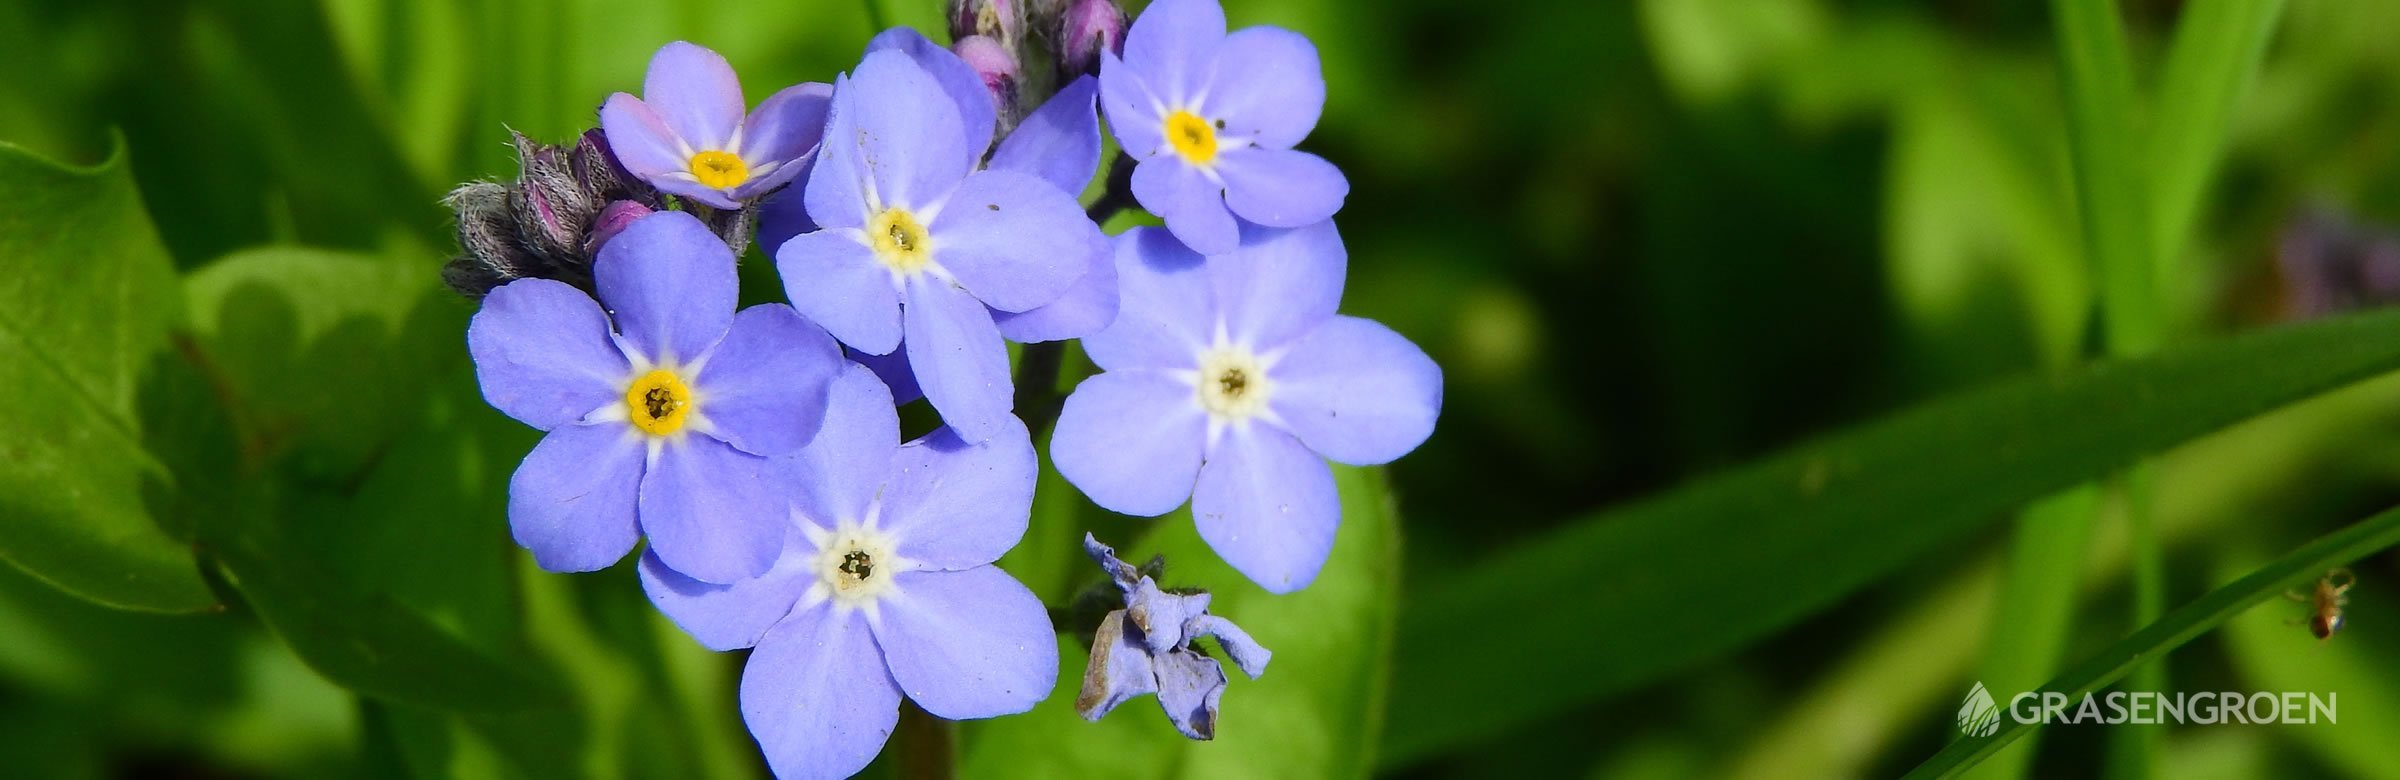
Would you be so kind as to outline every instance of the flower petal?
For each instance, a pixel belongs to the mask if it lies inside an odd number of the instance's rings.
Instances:
[[[1327,463],[1287,433],[1255,423],[1246,431],[1230,431],[1209,451],[1206,465],[1201,468],[1193,498],[1193,514],[1201,537],[1228,563],[1271,593],[1289,593],[1308,586],[1328,558],[1340,517],[1339,498]]]
[[[1245,631],[1226,619],[1215,615],[1203,614],[1192,617],[1183,627],[1186,637],[1210,636],[1216,639],[1219,646],[1247,676],[1253,679],[1260,677],[1273,654],[1254,640]]]
[[[824,133],[817,152],[812,158],[810,175],[804,184],[802,196],[803,213],[817,226],[859,228],[867,224],[871,187],[863,161],[867,157],[859,147],[865,138],[859,126],[861,115],[854,105],[856,101],[850,75],[838,75]]]
[[[770,164],[778,166],[763,176],[756,176],[734,189],[735,198],[749,199],[795,180],[805,167],[804,163],[820,142],[831,103],[832,85],[812,82],[793,86],[780,91],[763,101],[743,123],[742,148],[738,154],[753,173]]]
[[[561,282],[545,279],[521,279],[491,291],[468,326],[468,343],[483,396],[494,408],[537,429],[546,430],[569,424],[612,402],[621,402],[624,382],[631,370],[623,354],[609,338],[609,323],[597,304],[585,293]]]
[[[931,714],[948,719],[985,718],[1028,711],[1054,688],[1058,667],[1057,643],[1045,608],[1029,589],[995,566],[980,566],[958,571],[915,571],[895,574],[898,594],[886,599],[874,631],[885,652],[892,676],[909,698]]]
[[[886,50],[869,53],[835,97],[837,118],[847,116],[848,133],[828,133],[829,141],[820,152],[822,169],[816,176],[836,175],[857,177],[859,192],[872,194],[880,205],[921,209],[941,199],[965,177],[971,166],[966,137],[956,105],[932,76],[899,51]],[[825,224],[838,224],[820,212],[812,195],[810,210]]]
[[[1010,170],[1034,175],[1072,197],[1080,196],[1089,185],[1100,163],[1101,137],[1095,105],[1099,80],[1085,75],[1072,82],[1019,122],[993,153],[988,167],[994,170]]]
[[[561,426],[547,434],[526,457],[510,479],[508,517],[515,540],[530,551],[542,569],[557,572],[595,571],[610,566],[630,552],[637,541],[636,500],[643,473],[643,449],[637,432],[623,423]]]
[[[785,548],[775,567],[764,575],[728,585],[705,583],[691,579],[665,565],[654,552],[643,554],[638,569],[643,588],[655,606],[704,647],[720,652],[753,646],[798,603],[809,587],[818,581],[809,567],[815,552],[802,533],[787,534]]]
[[[1188,739],[1212,740],[1218,716],[1220,699],[1228,681],[1220,664],[1212,658],[1182,648],[1152,658],[1158,678],[1158,702],[1173,725]]]
[[[891,393],[891,400],[894,405],[904,405],[923,398],[923,394],[908,364],[904,344],[889,354],[875,355],[853,350],[844,350],[849,359],[871,370],[877,378],[881,379]]]
[[[1432,433],[1441,405],[1443,390],[1441,369],[1417,346],[1379,322],[1338,315],[1297,341],[1270,371],[1274,389],[1269,403],[1283,422],[1308,448],[1331,460],[1353,465],[1379,465],[1412,451]]]
[[[1144,77],[1114,55],[1104,51],[1101,55],[1100,102],[1110,129],[1125,152],[1138,160],[1147,160],[1167,150],[1163,127],[1163,103],[1144,81]]]
[[[775,775],[780,778],[846,777],[864,769],[883,748],[896,724],[901,696],[861,612],[840,613],[827,603],[795,611],[763,637],[745,665],[739,691],[743,720],[761,747]]]
[[[1346,251],[1335,225],[1330,221],[1292,230],[1245,226],[1241,250],[1209,260],[1208,272],[1230,340],[1263,352],[1291,343],[1333,317],[1341,298],[1346,270]]]
[[[1315,154],[1288,149],[1242,148],[1224,150],[1217,158],[1215,170],[1225,183],[1225,204],[1239,217],[1266,226],[1291,228],[1311,225],[1331,218],[1342,207],[1350,186],[1339,169]]]
[[[1127,624],[1124,610],[1114,610],[1104,617],[1096,635],[1076,704],[1077,712],[1088,721],[1096,721],[1125,701],[1157,690],[1157,676],[1150,653]]]
[[[989,170],[970,175],[959,185],[929,227],[935,262],[954,276],[975,297],[996,309],[1021,312],[1057,300],[1088,268],[1094,253],[1106,240],[1073,197],[1031,175],[1011,171]]]
[[[790,522],[787,501],[771,492],[761,479],[766,459],[746,454],[707,436],[688,435],[667,442],[650,463],[641,483],[640,510],[642,529],[649,536],[651,550],[667,566],[693,579],[713,583],[732,583],[768,572],[781,554]]]
[[[1216,255],[1232,251],[1239,245],[1240,231],[1224,200],[1223,187],[1178,157],[1162,155],[1136,164],[1130,185],[1137,201],[1146,209],[1159,216],[1180,241],[1204,255]]]
[[[810,444],[791,457],[778,459],[770,467],[770,476],[790,499],[802,518],[830,531],[845,522],[861,522],[890,475],[890,463],[900,444],[899,422],[888,389],[864,366],[850,365],[831,384],[825,425]]]
[[[792,306],[810,320],[823,326],[834,338],[851,347],[873,354],[889,354],[899,346],[903,331],[899,292],[889,271],[879,264],[860,231],[854,228],[831,228],[796,236],[776,251],[777,268]]]
[[[1198,354],[1212,342],[1217,317],[1214,290],[1202,257],[1188,249],[1168,231],[1152,227],[1134,227],[1115,239],[1113,263],[1120,299],[1116,317],[1107,328],[1084,339],[1083,346],[1095,364],[1108,371],[1147,368],[1175,370],[1196,369]]]
[[[653,108],[631,94],[619,92],[610,96],[600,110],[601,125],[612,153],[628,172],[653,183],[670,174],[688,171],[688,161],[680,149],[684,145],[665,121]]]
[[[601,247],[594,269],[599,300],[613,315],[619,334],[642,358],[671,366],[704,355],[726,332],[735,312],[737,282],[734,258],[725,243],[688,212],[668,211],[641,217]]]
[[[652,57],[643,86],[643,99],[696,151],[708,149],[726,150],[744,116],[745,103],[735,72],[724,58],[716,52],[688,42],[678,41],[666,44]]]
[[[1267,148],[1288,149],[1306,137],[1320,118],[1326,94],[1318,52],[1308,37],[1277,27],[1259,26],[1236,31],[1227,36],[1218,51],[1205,112],[1226,124],[1219,134],[1221,146],[1228,139],[1249,139]]]
[[[834,341],[825,331],[783,304],[765,304],[740,311],[722,341],[710,352],[692,386],[702,397],[696,408],[712,427],[708,434],[751,454],[773,457],[802,448],[816,433],[827,411],[827,387],[845,364]]]
[[[1095,247],[1086,253],[1092,259],[1085,273],[1055,301],[1023,312],[994,312],[995,323],[1005,338],[1022,344],[1088,337],[1103,330],[1115,321],[1119,313],[1119,278],[1115,265],[1113,246],[1104,234],[1095,234]]]
[[[1017,544],[1028,527],[1038,465],[1031,441],[1022,423],[1012,417],[1004,420],[1001,431],[980,444],[969,444],[945,426],[899,449],[892,460],[882,505],[881,524],[895,536],[899,555],[933,569],[959,570],[991,563]]]
[[[1050,447],[1051,459],[1062,476],[1102,507],[1124,514],[1156,516],[1173,510],[1191,496],[1202,459],[1207,420],[1189,385],[1152,371],[1111,371],[1083,380],[1064,402]]]
[[[1217,0],[1157,0],[1144,9],[1129,28],[1124,41],[1123,59],[1170,105],[1184,104],[1206,92],[1218,49],[1227,34],[1224,13]]]
[[[898,50],[906,55],[936,81],[958,110],[960,125],[964,133],[962,148],[966,153],[969,170],[982,160],[983,152],[991,147],[996,120],[996,108],[993,97],[973,67],[951,50],[931,41],[914,29],[905,26],[888,29],[871,39],[864,50],[870,53],[887,49]]]
[[[805,185],[815,165],[814,153],[794,167],[800,171],[794,185],[768,197],[761,203],[758,213],[757,244],[769,258],[774,258],[783,245],[794,237],[819,230],[819,226],[806,211]]]
[[[986,307],[953,283],[925,273],[911,277],[903,312],[909,365],[925,394],[946,423],[968,441],[982,441],[1002,432],[1011,419],[1013,387],[1006,348]]]

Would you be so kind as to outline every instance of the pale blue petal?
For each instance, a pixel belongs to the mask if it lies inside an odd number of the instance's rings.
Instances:
[[[957,109],[964,142],[960,148],[969,155],[967,164],[971,168],[980,161],[983,151],[990,148],[996,122],[996,109],[992,95],[972,66],[949,49],[933,42],[912,28],[894,27],[874,36],[864,50],[869,53],[890,49],[904,53],[938,83]]]
[[[1226,35],[1226,18],[1217,0],[1157,0],[1144,9],[1127,31],[1123,49],[1123,61],[1143,76],[1144,80],[1170,104],[1181,104],[1197,97],[1208,88],[1218,50]]]
[[[654,184],[671,174],[688,171],[688,161],[680,150],[681,144],[674,132],[657,112],[632,94],[619,92],[610,96],[600,110],[600,121],[612,154],[632,174]]]
[[[723,584],[755,577],[768,571],[782,552],[786,533],[791,526],[788,499],[771,491],[762,476],[767,461],[705,436],[687,435],[669,442],[651,463],[641,482],[640,507],[642,530],[648,535],[651,550],[670,568],[698,581]]]
[[[864,176],[857,190],[879,197],[882,205],[921,209],[945,197],[966,175],[971,167],[958,109],[936,80],[902,52],[887,50],[869,53],[836,97],[837,111],[847,115],[847,133],[829,132],[820,155],[829,158],[819,176],[838,174]],[[811,213],[826,225],[840,224],[818,210],[812,194]],[[836,157],[850,160],[839,166],[829,164]]]
[[[1101,52],[1100,101],[1110,129],[1125,152],[1138,160],[1146,160],[1165,152],[1167,145],[1163,134],[1164,104],[1142,80],[1143,76],[1135,72],[1113,54]]]
[[[982,566],[956,571],[914,571],[895,574],[896,595],[883,601],[880,621],[874,626],[892,675],[908,698],[931,714],[948,719],[986,718],[1024,712],[1046,697],[1056,684],[1058,653],[1052,625],[1040,600],[1026,587],[995,566]]]
[[[896,405],[904,405],[924,398],[923,393],[909,367],[904,343],[889,354],[877,355],[846,349],[846,354],[849,359],[871,370],[890,390],[892,402]]]
[[[1105,239],[1073,197],[1031,175],[1009,171],[992,170],[975,173],[962,182],[928,227],[935,261],[950,272],[971,294],[993,308],[1016,313],[1056,301],[1088,268],[1093,254]]]
[[[1246,431],[1231,431],[1209,451],[1206,465],[1201,468],[1191,504],[1199,535],[1229,564],[1271,593],[1290,593],[1310,585],[1328,557],[1340,519],[1340,506],[1332,475],[1325,461],[1287,433],[1255,423]]]
[[[1028,527],[1037,470],[1036,454],[1023,424],[1012,417],[1004,421],[1000,431],[980,444],[969,444],[945,427],[900,448],[893,458],[883,498],[882,525],[894,535],[900,555],[930,569],[959,570],[991,563],[1017,544]]]
[[[1205,107],[1208,116],[1225,123],[1219,134],[1221,147],[1234,145],[1230,142],[1246,138],[1268,148],[1287,149],[1304,139],[1319,120],[1326,94],[1318,53],[1308,38],[1290,30],[1263,26],[1236,31],[1227,36],[1219,49]]]
[[[681,40],[664,45],[651,60],[643,87],[643,100],[679,135],[697,151],[708,149],[728,150],[736,128],[743,122],[745,104],[735,72],[722,56],[713,51]]]
[[[600,302],[612,313],[620,336],[642,357],[658,363],[680,364],[706,353],[725,333],[735,313],[737,281],[733,254],[721,240],[690,213],[669,211],[643,216],[602,246],[593,269]]]
[[[1163,154],[1137,164],[1132,176],[1131,187],[1137,201],[1146,209],[1159,216],[1180,241],[1204,255],[1217,255],[1232,251],[1240,244],[1240,230],[1225,202],[1222,187],[1179,157]]]
[[[900,294],[889,271],[879,262],[856,229],[832,228],[793,237],[776,252],[777,268],[791,305],[805,317],[825,328],[834,338],[851,347],[872,354],[889,354],[899,346],[903,333]]]
[[[522,279],[490,291],[468,326],[468,343],[483,396],[494,408],[537,429],[546,430],[569,424],[611,403],[621,403],[631,368],[611,338],[609,322],[597,304],[585,293],[561,282],[545,279]]]
[[[801,533],[790,533],[778,565],[762,576],[727,585],[704,583],[670,569],[653,553],[644,553],[638,568],[644,591],[659,610],[702,645],[717,652],[752,647],[789,612],[818,577],[811,568],[816,552]]]
[[[622,422],[590,425],[566,425],[551,431],[527,456],[510,479],[508,517],[514,539],[532,553],[537,564],[551,572],[599,571],[615,563],[632,550],[639,536],[636,511],[637,492],[643,475],[643,449],[637,432]]]
[[[1157,691],[1157,676],[1151,656],[1136,632],[1127,624],[1124,610],[1115,610],[1105,616],[1098,630],[1076,704],[1078,713],[1088,721],[1096,721],[1126,700]]]
[[[735,188],[731,196],[746,201],[796,180],[820,142],[830,108],[832,85],[810,82],[781,90],[761,103],[744,123],[740,156],[754,177]],[[777,167],[763,175],[756,175],[761,168],[771,164]]]
[[[803,187],[801,211],[813,225],[828,228],[860,228],[867,224],[871,187],[864,162],[867,152],[860,147],[866,137],[859,123],[862,115],[855,105],[858,101],[852,79],[845,74],[838,76],[824,134],[817,152],[812,158],[810,175]]]
[[[709,434],[753,455],[778,456],[797,450],[814,436],[825,415],[828,385],[845,364],[832,338],[824,330],[783,304],[764,304],[738,312],[726,336],[711,353],[690,386],[702,399],[695,408],[712,427]]]
[[[1297,341],[1270,371],[1274,389],[1269,403],[1282,421],[1301,442],[1328,459],[1352,465],[1380,465],[1412,451],[1432,433],[1443,397],[1441,369],[1417,346],[1379,322],[1337,315]]]
[[[952,283],[929,274],[918,274],[910,279],[904,313],[906,344],[910,367],[926,396],[948,425],[968,441],[981,441],[1001,433],[1012,420],[1013,387],[1005,344],[984,305]]]
[[[1119,314],[1120,292],[1112,242],[1104,235],[1094,234],[1094,247],[1086,252],[1091,259],[1088,270],[1054,302],[1022,312],[995,312],[995,322],[1003,336],[1011,341],[1031,343],[1088,337],[1102,331],[1114,322]]]
[[[1100,162],[1101,137],[1095,105],[1099,81],[1086,75],[1067,85],[1025,118],[1002,141],[992,156],[988,167],[994,170],[1011,170],[1034,175],[1070,196],[1080,196],[1092,181]]]
[[[887,389],[868,369],[854,364],[846,367],[830,388],[826,423],[809,445],[791,457],[777,460],[770,470],[771,485],[788,497],[804,520],[831,531],[844,523],[863,522],[869,508],[886,483],[895,451],[900,447],[898,418]]]
[[[1190,386],[1159,373],[1146,371],[1112,371],[1085,379],[1064,402],[1051,443],[1051,457],[1060,474],[1100,506],[1126,515],[1157,516],[1173,510],[1191,496],[1201,464],[1207,416],[1199,407]]]
[[[1211,343],[1217,319],[1214,290],[1203,258],[1183,245],[1168,231],[1153,227],[1135,227],[1114,239],[1113,262],[1120,299],[1116,317],[1107,328],[1084,339],[1083,346],[1093,362],[1105,370],[1114,371],[1143,368],[1170,370],[1197,370],[1197,355]]]
[[[1225,183],[1224,196],[1227,207],[1242,219],[1272,227],[1296,228],[1322,222],[1332,217],[1342,207],[1349,189],[1345,176],[1333,165],[1317,155],[1289,149],[1243,148],[1222,150],[1214,168]]]
[[[1324,222],[1292,230],[1245,226],[1240,250],[1209,260],[1208,272],[1230,339],[1265,353],[1293,342],[1333,317],[1342,294],[1346,272],[1346,250],[1334,223]]]
[[[828,603],[796,611],[768,633],[748,658],[738,691],[744,722],[760,746],[774,774],[782,780],[847,777],[866,767],[880,752],[897,723],[901,694],[887,669],[883,656],[861,612],[838,614]]]

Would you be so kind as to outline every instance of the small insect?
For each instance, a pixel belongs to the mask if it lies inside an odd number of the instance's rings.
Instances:
[[[2285,598],[2310,605],[2310,614],[2304,621],[2312,634],[2321,641],[2329,639],[2344,626],[2343,607],[2347,605],[2347,592],[2355,582],[2355,576],[2347,569],[2335,569],[2326,573],[2316,584],[2311,594],[2286,591]]]

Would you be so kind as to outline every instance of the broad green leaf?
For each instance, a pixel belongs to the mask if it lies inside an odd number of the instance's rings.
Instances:
[[[1084,722],[1073,709],[1087,657],[1084,638],[1062,637],[1060,685],[1029,714],[966,724],[960,775],[971,777],[1336,777],[1365,775],[1371,768],[1384,698],[1399,566],[1399,528],[1381,471],[1336,467],[1345,512],[1330,561],[1312,586],[1280,597],[1260,589],[1222,562],[1199,538],[1186,512],[1164,517],[1150,539],[1118,546],[1120,555],[1138,562],[1158,553],[1167,556],[1166,585],[1205,587],[1213,593],[1211,612],[1235,621],[1275,654],[1263,676],[1252,681],[1227,665],[1231,682],[1224,693],[1215,741],[1190,743],[1172,729],[1152,696],[1128,701],[1097,723]],[[1101,581],[1095,566],[1088,581]]]
[[[168,485],[165,471],[144,447],[136,409],[136,390],[152,358],[161,351],[178,305],[172,264],[145,214],[121,145],[109,161],[88,169],[63,166],[0,143],[0,189],[10,201],[0,212],[0,387],[8,387],[12,408],[0,440],[0,557],[41,580],[90,600],[121,608],[179,612],[211,608],[218,600],[200,577],[190,550],[160,527],[144,504],[144,494]]]
[[[2178,609],[2081,662],[2039,689],[2041,693],[2060,692],[2073,701],[2130,673],[2138,665],[2151,661],[2302,583],[2312,583],[2327,570],[2400,545],[2400,509],[2389,510],[2326,535],[2276,559]],[[1998,731],[1990,737],[1958,739],[1910,772],[1909,778],[1952,777],[2037,728],[2041,725],[2002,717]]]
[[[2400,367],[2400,313],[2378,313],[2279,328],[2145,357],[2013,380],[1930,403],[1620,509],[1596,513],[1442,577],[1417,590],[1401,629],[1386,764],[1402,764],[1703,663],[1810,615],[1908,562],[1985,527],[2016,507],[2265,410]]]

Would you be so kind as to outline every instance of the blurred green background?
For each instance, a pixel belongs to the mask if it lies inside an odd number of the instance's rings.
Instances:
[[[1374,553],[1342,593],[1385,599],[1397,619],[1371,619],[1319,659],[1369,659],[1349,722],[1329,725],[1267,712],[1278,694],[1317,696],[1307,643],[1262,636],[1292,672],[1232,684],[1225,714],[1312,732],[1301,749],[1224,739],[1192,750],[1260,754],[1203,774],[1281,774],[1280,749],[1343,755],[1311,769],[1430,775],[1876,777],[1909,769],[1953,738],[1956,703],[1992,660],[2011,532],[1996,523],[1732,651],[1700,648],[1661,673],[1597,696],[1512,709],[1524,690],[1481,690],[1475,700],[1385,699],[1383,662],[1395,690],[1457,671],[1417,659],[1411,607],[1481,561],[1611,507],[1947,393],[2101,354],[2050,7],[2014,0],[1835,2],[1828,0],[1226,0],[1233,27],[1272,23],[1307,33],[1321,49],[1330,99],[1307,147],[1344,167],[1353,191],[1338,220],[1352,256],[1345,312],[1380,319],[1424,346],[1447,371],[1447,409],[1432,441],[1387,470],[1401,533],[1342,542]],[[241,564],[304,554],[368,605],[400,603],[466,646],[500,657],[532,652],[574,693],[571,717],[447,713],[383,692],[357,700],[294,656],[323,614],[234,603],[213,614],[160,616],[100,609],[0,569],[0,753],[19,776],[743,776],[758,767],[728,693],[735,666],[695,648],[649,612],[629,575],[541,576],[506,542],[500,490],[533,435],[481,406],[461,346],[470,304],[436,288],[451,243],[440,195],[456,182],[515,174],[504,126],[556,141],[594,124],[593,108],[611,91],[634,90],[655,47],[685,38],[725,53],[753,99],[795,81],[831,81],[873,33],[866,4],[845,0],[673,3],[596,0],[170,0],[0,3],[0,140],[76,165],[102,162],[121,132],[141,201],[184,282],[177,337],[217,362],[144,372],[138,416],[178,490],[146,497],[162,523],[233,541],[215,578],[260,579]],[[2168,343],[2194,343],[2320,312],[2306,300],[2377,298],[2357,276],[2321,270],[2399,247],[2381,226],[2400,219],[2400,5],[2380,0],[2285,2],[2159,279]],[[2310,537],[2400,499],[2400,378],[2384,378],[2288,407],[2159,456],[2149,506],[2164,544],[2168,603],[2180,603]],[[2173,690],[2338,690],[2341,725],[2162,729],[2154,770],[2166,777],[2400,776],[2388,740],[2400,718],[2400,565],[2389,555],[2361,564],[2350,633],[2319,646],[2280,607],[2255,610],[2168,657]],[[2086,544],[2067,545],[2065,660],[2099,649],[2128,630],[2130,541],[2110,491]],[[960,737],[968,775],[1018,765],[1094,773],[1156,753],[1064,760],[1000,725]],[[2139,0],[2122,4],[2137,93],[2154,96],[2183,2]],[[2021,767],[2034,776],[2098,776],[2117,727],[2048,728]],[[1655,577],[1737,583],[1760,573],[1712,566],[1701,549]],[[1086,574],[1052,556],[1011,568],[1048,593]],[[1156,714],[1138,702],[1073,740],[1108,741]],[[908,0],[878,12],[941,36],[934,0]],[[1410,728],[1452,710],[1496,713],[1471,733]],[[1067,508],[1106,537],[1145,525]],[[1346,474],[1354,512],[1374,486]],[[308,592],[316,579],[240,583]],[[1544,606],[1568,622],[1583,608],[1572,599]]]

